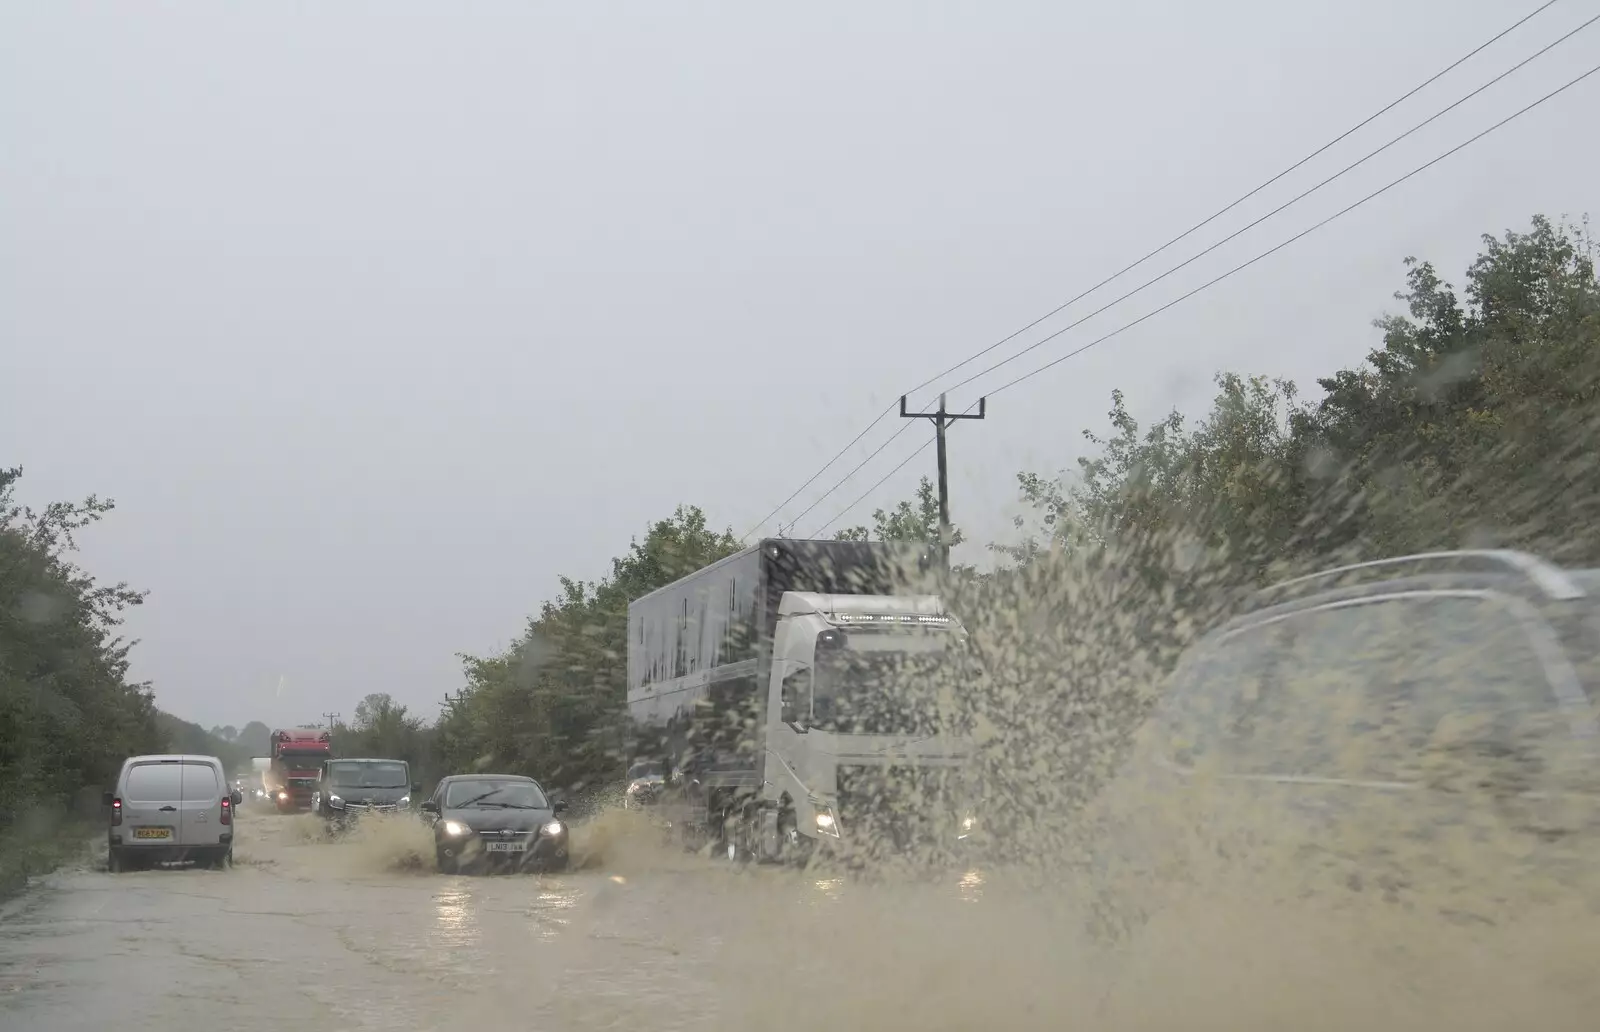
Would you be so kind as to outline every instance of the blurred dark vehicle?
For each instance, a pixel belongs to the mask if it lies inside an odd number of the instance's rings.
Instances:
[[[1223,883],[1294,899],[1376,899],[1458,919],[1496,921],[1489,908],[1573,898],[1592,892],[1600,849],[1600,748],[1596,701],[1600,693],[1600,570],[1571,570],[1513,551],[1460,551],[1406,556],[1333,569],[1266,588],[1239,614],[1188,649],[1124,768],[1093,808],[1098,870],[1104,881],[1103,931],[1124,933],[1170,893],[1192,899]]]
[[[433,827],[438,869],[446,874],[471,869],[501,870],[514,869],[564,870],[569,865],[569,827],[558,815],[567,810],[565,802],[551,800],[536,780],[525,776],[497,774],[450,775],[440,781],[431,798],[419,806],[423,816]]]

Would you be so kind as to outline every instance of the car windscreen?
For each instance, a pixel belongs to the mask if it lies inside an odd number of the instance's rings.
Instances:
[[[446,808],[471,807],[498,808],[547,808],[549,804],[537,785],[530,782],[475,780],[453,783],[446,790],[444,804]]]
[[[123,795],[127,802],[177,801],[182,798],[182,765],[175,763],[149,763],[136,765],[130,770]]]
[[[406,764],[400,762],[336,763],[329,764],[328,777],[333,787],[340,788],[399,789],[409,786],[409,772]]]
[[[664,775],[664,765],[658,762],[641,762],[630,767],[626,775],[629,780],[652,777],[660,777]]]
[[[1507,606],[1483,597],[1437,595],[1371,600],[1319,607],[1232,637],[1194,670],[1190,681],[1164,715],[1169,755],[1182,764],[1206,758],[1222,773],[1408,782],[1432,778],[1438,765],[1469,753],[1523,755],[1571,734],[1540,657],[1519,617]]]

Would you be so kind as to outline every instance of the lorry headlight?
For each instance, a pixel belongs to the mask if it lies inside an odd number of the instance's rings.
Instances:
[[[550,837],[556,837],[564,833],[566,829],[561,821],[553,820],[544,824],[540,829],[543,834]]]
[[[467,826],[461,823],[451,820],[446,820],[443,825],[445,831],[447,835],[458,837],[470,833],[471,829]]]
[[[817,831],[821,834],[837,838],[840,835],[836,819],[830,810],[823,808],[816,813],[815,820]]]
[[[961,825],[961,830],[965,833],[970,833],[974,828],[976,824],[976,819],[973,815],[962,818]]]

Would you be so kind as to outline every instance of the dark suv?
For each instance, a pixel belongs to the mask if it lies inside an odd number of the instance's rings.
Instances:
[[[1247,884],[1301,898],[1333,888],[1493,921],[1487,910],[1592,890],[1600,867],[1600,570],[1568,570],[1514,551],[1457,551],[1398,557],[1328,570],[1264,589],[1236,616],[1187,651],[1124,769],[1097,806],[1119,861],[1100,869],[1134,876],[1136,911],[1153,906],[1152,884],[1193,889],[1212,877],[1244,875]]]

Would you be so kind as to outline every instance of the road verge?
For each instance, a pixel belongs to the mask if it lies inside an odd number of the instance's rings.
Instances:
[[[92,838],[97,829],[94,822],[86,818],[41,809],[16,815],[0,827],[0,901],[8,900],[27,887],[32,878],[50,873],[69,863],[86,858],[92,847]]]

